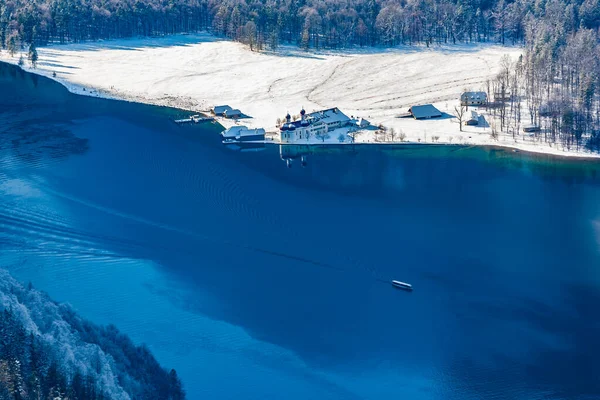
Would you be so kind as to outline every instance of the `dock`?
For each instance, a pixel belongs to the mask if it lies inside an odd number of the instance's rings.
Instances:
[[[174,122],[178,124],[191,123],[211,122],[215,119],[211,117],[203,117],[200,115],[193,115],[188,118],[174,120]]]

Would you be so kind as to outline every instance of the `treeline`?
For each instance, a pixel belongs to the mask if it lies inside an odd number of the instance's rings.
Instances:
[[[128,337],[122,334],[113,326],[100,327],[79,318],[69,306],[55,304],[43,294],[30,286],[26,288],[12,279],[6,271],[0,270],[0,400],[53,399],[73,400],[134,399],[177,400],[186,398],[176,371],[167,372],[160,366],[146,347],[135,346]]]
[[[539,21],[528,26],[526,45],[526,55],[523,66],[525,88],[523,92],[531,118],[531,123],[541,127],[544,141],[551,143],[560,143],[568,149],[579,148],[583,145],[594,151],[600,151],[600,35],[598,30],[586,29],[572,30],[570,24],[576,23],[573,10],[567,9],[567,18],[556,9],[555,20]],[[600,12],[600,8],[596,2],[596,19]]]
[[[265,46],[276,47],[280,43],[292,43],[308,48],[336,48],[354,45],[382,45],[447,43],[489,41],[504,43],[519,43],[526,39],[528,26],[534,21],[554,20],[558,16],[564,19],[564,32],[573,32],[580,28],[597,29],[600,25],[600,6],[598,0],[339,0],[123,0],[116,1],[95,0],[3,0],[0,4],[0,46],[11,49],[30,44],[42,45],[52,42],[74,42],[90,40],[159,35],[205,30],[261,48]]]
[[[586,28],[570,32],[565,25],[571,22],[558,13],[554,21],[534,21],[527,27],[526,38],[526,48],[523,56],[516,60],[506,57],[502,58],[499,74],[482,89],[491,94],[492,101],[489,105],[499,123],[499,127],[492,121],[491,128],[493,136],[500,131],[511,134],[515,137],[527,133],[534,140],[561,147],[568,150],[586,148],[591,151],[600,152],[600,34],[596,31]]]

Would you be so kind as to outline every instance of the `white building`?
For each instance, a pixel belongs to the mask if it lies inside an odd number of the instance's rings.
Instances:
[[[463,92],[460,97],[461,105],[465,106],[476,105],[485,105],[487,102],[487,93],[479,91],[480,92]]]
[[[211,109],[211,113],[214,115],[219,116],[225,116],[225,112],[233,110],[232,107],[231,107],[227,105],[217,105],[219,106],[215,106]]]
[[[238,109],[229,109],[224,111],[223,116],[230,119],[234,118],[238,118],[242,116],[242,112]]]
[[[289,113],[286,117],[286,121],[280,126],[280,143],[292,143],[313,138],[318,135],[323,135],[338,128],[346,126],[352,123],[352,120],[337,108],[330,109],[314,112],[307,115],[303,108],[300,113],[301,119],[297,121],[292,121]]]
[[[249,141],[264,141],[265,137],[265,130],[262,128],[250,129],[245,126],[236,125],[220,133],[224,141],[229,142],[236,141],[240,142]]]

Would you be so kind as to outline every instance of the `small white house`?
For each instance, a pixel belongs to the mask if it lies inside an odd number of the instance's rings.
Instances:
[[[487,104],[487,93],[479,91],[480,92],[463,92],[460,97],[461,104],[462,106],[483,105]]]
[[[228,111],[233,110],[232,107],[231,107],[227,105],[218,105],[220,106],[215,106],[211,109],[211,113],[214,115],[219,116],[225,116],[225,113]]]
[[[223,114],[226,118],[238,118],[242,116],[242,112],[238,109],[228,109],[230,110],[225,110]]]
[[[464,123],[465,125],[474,126],[478,125],[479,123],[479,116],[477,112],[475,111],[471,111],[471,115]]]
[[[265,130],[261,128],[250,129],[245,126],[236,125],[220,133],[224,141],[229,142],[238,141],[236,142],[253,141],[264,141],[265,137]]]

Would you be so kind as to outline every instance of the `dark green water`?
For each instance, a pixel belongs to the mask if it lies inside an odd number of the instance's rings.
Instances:
[[[0,63],[0,265],[61,301],[71,302],[84,316],[101,323],[114,323],[138,342],[147,342],[162,364],[176,367],[192,398],[468,399],[600,399],[600,321],[600,164],[479,148],[408,146],[399,147],[285,148],[270,145],[258,152],[238,152],[225,148],[218,139],[216,126],[175,126],[170,119],[181,115],[180,111],[69,95],[61,86]],[[414,284],[414,293],[397,292],[386,281],[401,279]],[[289,169],[282,158],[294,158]]]

